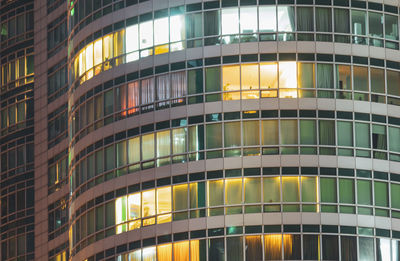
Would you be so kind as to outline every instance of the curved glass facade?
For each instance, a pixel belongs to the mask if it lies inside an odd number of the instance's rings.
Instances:
[[[56,193],[66,182],[69,186],[68,196],[52,204],[51,237],[66,230],[65,219],[68,215],[69,260],[116,260],[120,261],[191,260],[196,261],[239,260],[400,260],[400,115],[399,11],[397,6],[363,1],[250,0],[192,1],[186,4],[169,1],[119,1],[76,0],[68,3],[68,103],[58,107],[51,116],[51,142],[57,147],[58,140],[67,136],[56,127],[68,125],[68,148],[53,156],[48,165],[49,193]],[[59,87],[53,82],[51,95],[57,98],[65,82],[66,68],[60,63],[60,72],[48,74],[63,78]],[[61,256],[66,253],[56,251],[50,256]]]

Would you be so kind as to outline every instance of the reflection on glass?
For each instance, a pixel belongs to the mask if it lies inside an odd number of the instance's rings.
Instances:
[[[377,261],[381,261],[390,260],[391,252],[391,244],[390,239],[382,238],[377,238],[376,241],[376,246],[377,252],[376,257],[377,255]],[[397,259],[392,259],[395,260],[399,260]]]
[[[153,216],[156,214],[155,209],[155,190],[153,189],[154,190],[150,190],[142,192],[142,213],[143,217]]]
[[[234,261],[242,261],[243,259],[243,237],[228,237],[226,238],[227,260]]]
[[[352,33],[356,35],[366,35],[366,22],[367,18],[366,13],[365,11],[352,10],[351,12],[352,18]]]
[[[349,10],[347,9],[341,9],[335,8],[334,11],[334,18],[335,32],[340,33],[350,33],[350,27],[349,14]]]
[[[221,10],[221,15],[222,35],[238,34],[239,32],[239,19],[238,8],[227,8]]]
[[[127,52],[126,60],[127,62],[131,62],[139,59],[139,53],[137,52],[139,49],[138,25],[136,24],[137,25],[133,25],[126,28],[126,54]]]
[[[369,22],[369,35],[373,37],[383,37],[383,15],[380,13],[372,12],[368,12]]]
[[[142,261],[156,261],[156,247],[146,247],[148,248],[143,248],[142,253],[142,259],[143,257]]]
[[[278,6],[278,13],[277,11],[278,19],[278,31],[281,32],[293,32],[295,29],[295,22],[294,7],[288,6]]]
[[[257,31],[257,7],[241,7],[240,10],[240,32],[243,33],[253,33]],[[271,16],[267,18],[271,19]]]
[[[259,32],[276,32],[276,7],[274,6],[259,6]]]
[[[139,24],[140,40],[140,49],[148,48],[153,46],[153,21],[147,21]]]
[[[398,24],[398,17],[396,16],[385,14],[385,38],[391,40],[397,40],[399,39]]]
[[[128,216],[129,220],[133,220],[137,219],[141,217],[140,213],[141,207],[141,197],[140,193],[133,193],[135,194],[130,194],[128,197]]]
[[[208,206],[214,206],[223,205],[224,201],[224,184],[223,180],[216,180],[214,181],[209,181],[208,184]]]
[[[297,81],[296,66],[297,68],[296,62],[279,62],[279,97],[282,98],[296,98],[297,96]]]
[[[282,177],[282,197],[283,197],[282,201],[285,202],[299,202],[300,200],[300,194],[299,181],[298,177]]]

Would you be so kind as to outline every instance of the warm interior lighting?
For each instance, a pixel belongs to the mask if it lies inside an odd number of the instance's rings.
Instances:
[[[143,261],[152,261],[156,260],[156,247],[146,247],[148,248],[143,248],[142,253],[142,255]]]
[[[285,256],[291,256],[292,250],[292,240],[293,236],[289,234],[282,235],[280,234],[274,234],[270,235],[264,235],[265,254],[268,258],[268,260],[281,260],[282,258],[282,242],[283,244],[284,249],[285,253]]]
[[[297,68],[296,62],[292,61],[288,62],[279,62],[279,97],[282,98],[297,98],[297,81],[296,66]]]
[[[180,241],[182,242],[177,242],[173,244],[174,257],[174,261],[184,261],[189,260],[189,241]],[[165,259],[160,259],[163,260]]]
[[[160,245],[157,246],[157,260],[173,261],[172,260],[172,244],[170,243],[166,244]]]
[[[200,261],[200,247],[199,240],[191,240],[190,243],[190,253],[191,261]]]

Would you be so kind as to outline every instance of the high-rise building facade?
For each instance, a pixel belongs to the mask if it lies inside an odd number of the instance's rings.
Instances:
[[[1,41],[0,140],[1,260],[115,260],[122,261],[189,260],[193,261],[286,260],[391,260],[400,261],[400,98],[399,1],[317,0],[60,0],[17,0],[0,2]]]

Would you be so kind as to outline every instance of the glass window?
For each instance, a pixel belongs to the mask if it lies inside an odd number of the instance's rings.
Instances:
[[[261,201],[261,185],[260,178],[245,178],[244,181],[244,202],[247,203],[260,203]]]
[[[297,96],[297,75],[296,71],[297,69],[296,62],[279,62],[279,86],[280,92],[279,97],[282,98],[296,98]],[[288,90],[291,89],[293,90]]]
[[[353,67],[353,74],[354,86],[354,90],[366,91],[367,92],[369,91],[368,76],[368,67],[354,66]]]
[[[295,29],[295,20],[294,7],[290,6],[278,6],[278,31],[283,32],[293,32]]]
[[[300,120],[300,142],[301,144],[312,145],[317,143],[316,120]]]
[[[272,63],[260,63],[260,88],[263,89],[277,89],[278,87],[278,67],[276,62]]]
[[[170,76],[169,74],[163,74],[165,75],[160,75],[156,77],[156,100],[158,101],[162,100],[166,100],[170,99],[171,95]],[[166,102],[164,103],[160,103],[160,105],[164,105],[169,104]]]
[[[101,38],[94,42],[94,64],[95,66],[101,64],[103,60],[102,55],[102,43],[103,43]],[[96,74],[100,72],[95,73]]]
[[[128,148],[129,164],[131,164],[140,161],[140,137],[136,137],[136,138],[129,139],[128,144]]]
[[[215,239],[209,239],[208,254],[209,260],[217,261],[221,261],[225,260],[224,255],[224,238],[217,238]]]
[[[374,240],[373,238],[359,237],[359,260],[368,261],[373,261],[375,260],[374,249]]]
[[[240,66],[238,65],[234,65],[232,66],[223,66],[222,68],[223,80],[223,90],[226,91],[240,91]],[[240,92],[235,92],[237,93],[230,93],[224,94],[224,100],[236,100],[240,99]]]
[[[337,120],[338,145],[341,146],[353,146],[353,126],[352,122],[338,121]]]
[[[187,92],[187,87],[186,82],[187,84],[186,76],[186,72],[184,71],[180,72],[174,73],[171,74],[171,97],[174,98],[180,98],[186,96]],[[179,99],[172,102],[176,103],[184,101],[181,99]]]
[[[223,205],[224,203],[224,185],[223,180],[216,180],[212,181],[208,181],[208,206],[216,206]]]
[[[321,196],[321,201],[323,202],[336,203],[337,201],[337,196],[336,179],[334,178],[320,178]]]
[[[400,152],[400,128],[393,127],[389,127],[389,150],[392,151],[396,152]]]
[[[356,122],[355,125],[356,143],[356,147],[369,148],[370,148],[370,133],[369,128],[370,130],[369,124]]]
[[[139,56],[137,52],[139,49],[139,44],[138,29],[138,25],[136,24],[137,25],[133,25],[126,28],[126,44],[125,42],[126,47],[126,51],[127,55],[126,60],[128,62],[134,61],[139,59]]]
[[[114,95],[113,90],[110,90],[104,93],[104,116],[106,116],[113,113],[114,111]]]
[[[119,167],[123,166],[127,164],[127,152],[126,141],[124,141],[116,144],[116,149],[117,157],[116,162],[117,160],[117,167]]]
[[[141,104],[146,104],[153,103],[155,99],[155,93],[154,82],[155,78],[149,78],[147,79],[141,80]],[[129,102],[129,97],[128,100]]]
[[[225,148],[230,147],[237,147],[241,145],[241,128],[240,126],[241,122],[230,122],[224,124],[224,146]]]
[[[243,7],[243,5],[240,9],[240,32],[243,33],[253,33],[257,32],[257,7]]]
[[[400,72],[387,70],[387,92],[389,95],[393,95],[400,96]]]
[[[205,88],[207,93],[208,92],[214,92],[221,91],[221,71],[220,67],[209,67],[205,69],[206,84]]]
[[[398,17],[396,16],[385,14],[385,38],[391,40],[397,40],[399,39],[398,24]]]
[[[175,211],[186,210],[188,207],[188,186],[187,184],[183,184],[181,185],[177,185],[173,186],[173,210]]]
[[[204,36],[207,36],[220,35],[220,11],[218,10],[214,10],[216,11],[210,11],[204,12]]]
[[[140,49],[148,48],[153,46],[153,21],[151,20],[139,24],[140,40]]]
[[[117,57],[123,55],[125,52],[125,40],[124,42],[125,36],[125,30],[121,30],[114,33],[114,56]]]
[[[315,20],[316,28],[317,32],[332,32],[332,13],[331,8],[327,8],[317,7],[315,9]]]
[[[171,154],[170,151],[170,132],[168,129],[167,131],[163,131],[157,132],[157,157],[161,157],[168,156]]]
[[[395,184],[393,183],[389,186],[391,186],[391,207],[394,208],[400,209],[400,201],[398,200],[400,197],[400,184]]]
[[[279,141],[278,120],[265,120],[263,121],[262,122],[262,145],[275,145],[279,144]]]
[[[203,92],[203,70],[201,69],[195,69],[193,70],[188,70],[187,83],[188,89],[188,93],[189,95],[194,94],[198,94]]]
[[[335,145],[335,123],[334,121],[324,120],[319,120],[319,144],[322,145]]]
[[[378,37],[382,38],[383,36],[383,14],[381,13],[372,12],[368,12],[369,20],[369,35],[373,37]]]
[[[227,256],[227,260],[232,261],[242,261],[243,259],[243,237],[227,237],[226,240]]]
[[[285,202],[299,202],[300,200],[300,193],[299,182],[298,177],[282,177],[282,197],[283,197],[282,201]]]
[[[329,64],[317,64],[317,88],[333,89],[333,65]]]
[[[220,148],[222,147],[222,126],[219,122],[219,124],[210,124],[206,125],[206,136],[207,138],[206,143],[207,149]]]
[[[168,17],[163,17],[154,20],[154,45],[160,45],[165,44],[169,42],[169,22]]]
[[[202,37],[202,13],[194,13],[190,14],[186,14],[186,36],[188,39]]]
[[[171,198],[171,188],[170,186],[166,186],[168,187],[157,188],[157,214],[162,214],[171,212],[172,207]]]
[[[354,204],[355,200],[354,199],[355,195],[354,194],[354,180],[350,179],[339,179],[339,202],[341,203]]]
[[[372,127],[372,135],[373,149],[378,149],[385,150],[387,149],[386,142],[386,126],[384,125],[377,125],[373,124]]]
[[[173,244],[174,256],[174,261],[185,261],[189,260],[189,242],[187,239],[186,241],[176,242]],[[165,259],[157,259],[160,260],[167,260]]]
[[[366,35],[366,27],[367,21],[366,23],[367,17],[366,12],[364,11],[353,10],[351,11],[352,19],[352,28],[353,32],[352,33],[356,35]]]
[[[173,154],[178,154],[187,152],[186,151],[186,128],[179,128],[177,129],[173,129],[172,132],[172,146]]]
[[[113,169],[114,167],[115,160],[114,155],[114,146],[112,145],[107,147],[104,149],[104,153],[105,171],[107,171]]]
[[[352,89],[351,78],[351,68],[350,66],[342,65],[337,65],[336,68],[336,79],[337,79],[336,83],[336,87],[337,89],[346,90],[350,90]]]
[[[147,148],[146,150],[142,150],[142,160],[148,160],[154,158],[155,153],[154,152],[154,133],[150,134],[144,135],[142,137],[142,146],[143,148]]]
[[[116,199],[115,210],[116,224],[120,224],[126,222],[127,220],[127,197],[125,196],[121,197]]]
[[[262,243],[261,236],[257,235],[258,236],[246,236],[245,239],[245,246],[246,260],[261,260],[263,259],[262,248]]]
[[[145,247],[147,248],[143,248],[142,253],[143,261],[154,261],[158,260],[156,258],[156,247]]]
[[[222,9],[221,18],[222,31],[222,35],[239,34],[239,19],[238,8],[225,8],[227,9]]]
[[[153,190],[143,191],[142,194],[142,217],[154,216],[156,214],[155,197],[155,189],[151,189]]]
[[[372,92],[381,93],[385,93],[385,78],[384,71],[383,69],[371,68],[370,67],[371,85],[371,90]]]
[[[172,261],[172,244],[170,243],[167,244],[157,245],[157,260],[161,260]],[[148,256],[143,256],[143,260],[148,260],[147,257]]]
[[[357,198],[358,204],[367,205],[372,205],[372,188],[371,181],[367,180],[357,180]]]
[[[317,187],[317,178],[315,177],[301,177],[301,188],[302,202],[318,202]]]
[[[264,236],[264,254],[265,260],[281,260],[282,258],[282,240],[284,245],[286,245],[290,242],[288,240],[291,235],[283,235],[283,241],[282,239],[282,235],[280,234],[267,234],[265,235]]]
[[[188,149],[190,152],[195,151],[203,150],[204,148],[204,129],[203,125],[199,125],[201,126],[191,126],[189,127],[188,136]]]
[[[108,61],[112,59],[113,57],[113,34],[110,34],[103,37],[103,57],[104,61]],[[107,67],[106,69],[108,69]]]
[[[243,126],[243,145],[246,146],[251,146],[258,145],[260,144],[259,137],[259,121],[244,121],[242,122]],[[400,143],[400,138],[399,141]]]
[[[106,227],[109,227],[114,225],[116,221],[115,220],[115,211],[114,213],[115,206],[115,202],[113,201],[106,203],[105,207],[106,219]],[[126,211],[126,205],[124,210]],[[81,220],[84,221],[84,220],[85,219]],[[126,213],[125,216],[126,218]],[[126,201],[124,202],[126,203]],[[83,225],[83,222],[82,223]]]
[[[276,24],[276,7],[274,6],[259,6],[259,32],[276,32],[277,25]]]
[[[375,201],[375,205],[384,207],[388,207],[388,184],[385,182],[379,182],[375,181],[374,184],[374,191]]]
[[[298,68],[298,72],[297,70],[298,76],[298,87],[301,88],[313,88],[315,87],[315,83],[314,64],[312,63],[305,63],[299,62],[298,64],[297,62]]]
[[[311,7],[297,7],[297,31],[314,31],[313,16],[313,8]],[[327,17],[324,18],[327,19]]]
[[[349,14],[349,10],[347,9],[336,9],[335,7],[334,12],[334,17],[335,21],[334,22],[335,28],[335,32],[338,33],[350,33],[350,27]]]
[[[298,135],[297,124],[297,120],[281,120],[280,123],[281,123],[280,130],[281,144],[298,144],[298,140],[297,135]]]
[[[391,258],[391,249],[390,251],[391,245],[390,239],[382,238],[377,238],[376,241],[376,248],[377,254],[376,252],[377,257],[377,261],[379,261],[390,260]],[[392,259],[395,260],[397,259]]]
[[[242,89],[245,90],[250,90],[259,89],[259,69],[258,64],[243,64],[241,67],[241,77]]]
[[[284,235],[284,260],[300,260],[301,258],[301,236],[299,235]],[[285,236],[289,236],[287,238],[287,240],[285,240]]]
[[[128,195],[128,220],[133,220],[137,219],[141,217],[141,194],[139,193],[136,193]]]
[[[140,92],[139,87],[139,81],[137,81],[129,83],[127,88],[128,90],[128,108],[132,108],[128,110],[128,114],[131,114],[137,111],[140,103],[140,99],[139,92]]]
[[[353,261],[357,261],[357,237],[347,236],[341,236],[341,259],[344,260]]]
[[[183,15],[173,15],[175,16],[170,16],[170,42],[176,42],[181,41],[185,39],[185,16]],[[171,45],[171,51],[182,50],[183,48],[182,42],[180,45]]]
[[[328,235],[322,235],[322,254],[323,252],[322,259],[325,260],[339,260],[339,253],[338,240],[338,236]]]
[[[226,179],[225,186],[226,187],[225,190],[226,195],[224,196],[226,197],[225,200],[227,205],[237,204],[241,204],[242,202],[242,180],[241,178],[239,179]]]
[[[190,183],[190,208],[198,208],[205,207],[205,183],[203,182],[198,182],[196,183]]]

